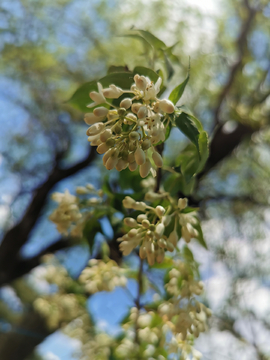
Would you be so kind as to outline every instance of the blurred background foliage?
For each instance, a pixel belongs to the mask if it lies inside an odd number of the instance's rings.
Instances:
[[[206,285],[206,298],[214,313],[210,331],[198,340],[196,347],[204,353],[203,359],[270,359],[269,333],[270,325],[270,288],[269,276],[270,240],[269,233],[270,115],[270,4],[265,0],[174,1],[168,0],[137,1],[99,0],[89,1],[75,0],[1,0],[0,5],[0,106],[1,110],[0,157],[0,221],[2,242],[0,248],[0,280],[2,287],[0,293],[0,360],[32,359],[55,359],[50,353],[54,339],[44,341],[50,333],[58,334],[58,346],[53,347],[61,360],[71,356],[60,351],[62,338],[58,330],[72,320],[72,316],[58,321],[53,327],[48,327],[32,305],[38,294],[49,292],[47,287],[38,290],[38,275],[34,272],[27,274],[39,264],[44,254],[57,252],[58,260],[67,270],[74,282],[90,257],[87,243],[75,244],[59,238],[53,225],[46,219],[54,205],[49,198],[51,191],[69,189],[73,192],[76,186],[91,182],[100,187],[106,172],[100,167],[100,157],[91,153],[85,135],[86,125],[82,122],[83,114],[69,106],[67,101],[81,84],[104,76],[110,66],[125,66],[131,70],[136,66],[155,66],[155,70],[161,69],[167,77],[175,72],[166,85],[169,92],[185,78],[191,57],[191,77],[183,99],[203,123],[212,141],[210,158],[204,171],[199,177],[193,194],[189,199],[192,204],[200,206],[208,252],[192,247],[201,266],[201,273]],[[135,35],[134,29],[150,30],[171,48],[174,55],[150,51]],[[187,143],[176,129],[172,133],[164,152],[167,164],[174,164],[174,160]],[[108,182],[116,191],[127,181],[138,192],[138,185],[131,179],[111,173]],[[102,240],[114,238],[113,230],[104,219]],[[111,245],[111,252],[118,256],[115,246]],[[80,308],[73,316],[83,316]],[[40,342],[39,352],[32,353]]]

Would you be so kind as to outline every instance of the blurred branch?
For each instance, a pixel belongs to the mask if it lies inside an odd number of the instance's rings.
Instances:
[[[34,348],[44,340],[51,333],[48,329],[44,319],[37,313],[30,309],[24,316],[19,324],[10,331],[6,333],[2,333],[0,337],[0,350],[1,360],[20,360],[24,359],[32,353]]]
[[[247,36],[249,31],[251,27],[252,22],[258,10],[254,8],[251,8],[248,1],[244,0],[244,6],[246,7],[248,14],[245,20],[243,21],[240,33],[236,42],[237,50],[238,54],[238,58],[234,64],[230,67],[227,81],[225,85],[219,94],[215,110],[214,111],[214,126],[219,125],[220,121],[220,114],[223,103],[230,91],[232,86],[235,79],[236,74],[243,64],[243,59],[247,41]]]
[[[0,246],[0,286],[6,283],[8,278],[10,278],[20,259],[20,251],[22,247],[27,241],[33,228],[37,222],[45,204],[49,193],[54,186],[60,181],[75,174],[90,164],[94,160],[96,152],[94,147],[91,147],[87,156],[80,162],[66,169],[61,169],[59,166],[59,158],[55,163],[55,165],[47,179],[39,188],[37,188],[31,202],[28,207],[21,221],[8,231],[5,235]]]

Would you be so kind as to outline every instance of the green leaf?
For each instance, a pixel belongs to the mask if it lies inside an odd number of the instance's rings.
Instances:
[[[93,91],[98,91],[97,85],[97,81],[92,81],[90,82],[85,83],[78,88],[72,96],[72,97],[66,102],[71,105],[78,110],[85,112],[87,111],[86,105],[87,105],[93,101],[89,98],[89,93]]]
[[[174,74],[175,70],[174,72],[174,69],[171,64],[165,52],[163,52],[166,68],[167,72],[167,76],[168,80],[170,80]]]
[[[128,37],[136,39],[142,42],[142,43],[145,48],[150,47],[148,48],[152,48],[152,46],[143,36],[136,34],[128,34],[124,35],[121,35],[121,37]]]
[[[172,267],[173,267],[173,259],[168,257],[165,257],[163,262],[161,263],[156,263],[152,266],[149,268],[154,269],[168,269]]]
[[[186,86],[189,80],[190,74],[189,76],[189,71],[188,74],[185,80],[179,85],[175,88],[174,88],[169,96],[169,100],[176,104],[182,96],[184,92]]]
[[[198,231],[199,234],[197,238],[195,238],[199,243],[201,245],[206,249],[208,250],[208,248],[204,238],[200,223],[198,218],[197,217],[198,222],[192,226]]]
[[[110,74],[110,73],[119,72],[117,73],[122,72],[127,72],[132,73],[128,70],[127,66],[117,66],[111,65],[113,66],[110,66],[107,73]]]
[[[141,66],[136,66],[133,71],[134,75],[137,74],[146,76],[155,83],[158,80],[159,76],[156,72],[149,68],[148,68]]]
[[[180,131],[185,134],[196,147],[199,153],[199,133],[198,129],[195,124],[190,115],[185,114],[187,113],[182,112],[182,113],[176,116],[175,122]]]
[[[186,207],[185,209],[181,210],[181,213],[187,214],[188,213],[195,212],[193,211],[197,211],[200,209],[198,208]]]
[[[197,127],[200,132],[203,131],[203,127],[200,121],[195,117],[191,111],[186,105],[181,105],[183,106],[177,106],[177,109],[181,110],[181,112],[183,112],[190,116],[192,120],[193,120]]]
[[[183,248],[183,252],[184,258],[190,262],[193,262],[194,261],[194,257],[192,251],[185,245]]]
[[[196,172],[199,173],[203,170],[204,167],[209,156],[209,148],[208,135],[206,131],[202,131],[199,136],[199,142],[200,158],[200,163],[198,168]]]
[[[151,33],[149,31],[141,30],[137,30],[146,41],[151,44],[154,48],[159,49],[165,49],[167,48],[166,44]]]

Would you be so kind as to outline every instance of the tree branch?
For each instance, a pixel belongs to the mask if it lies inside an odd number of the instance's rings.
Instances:
[[[243,64],[243,59],[247,40],[247,36],[251,26],[253,20],[257,12],[257,9],[251,8],[246,0],[245,2],[245,6],[248,12],[247,17],[243,23],[240,33],[236,42],[238,53],[238,58],[236,62],[231,66],[226,84],[225,85],[219,94],[215,110],[214,111],[214,123],[216,127],[220,122],[220,114],[223,102],[230,91],[234,81],[236,74]]]
[[[46,181],[38,188],[36,190],[31,202],[28,207],[22,219],[14,227],[7,231],[0,246],[0,286],[7,282],[7,279],[11,278],[15,268],[18,269],[18,262],[20,258],[19,253],[22,247],[27,241],[33,228],[37,222],[45,204],[49,193],[54,186],[60,181],[68,177],[73,175],[87,166],[94,160],[96,152],[94,147],[91,147],[87,156],[80,162],[66,169],[59,168],[59,159],[56,163]]]

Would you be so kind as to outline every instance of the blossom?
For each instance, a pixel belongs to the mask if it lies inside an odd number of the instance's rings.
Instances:
[[[97,146],[97,153],[104,154],[103,162],[108,171],[116,168],[119,172],[128,167],[131,171],[135,171],[139,165],[140,176],[144,178],[151,172],[155,177],[155,169],[152,167],[163,167],[163,160],[159,153],[155,150],[154,145],[161,141],[165,141],[165,133],[170,121],[166,114],[174,112],[174,105],[168,100],[161,100],[157,99],[161,84],[161,78],[159,78],[155,84],[147,77],[136,74],[134,77],[135,84],[132,85],[130,90],[124,90],[111,83],[108,88],[102,89],[101,83],[98,83],[99,92],[91,92],[90,97],[95,101],[88,107],[93,107],[102,103],[106,102],[106,98],[111,99],[117,99],[122,95],[126,93],[132,97],[124,97],[120,103],[120,107],[113,105],[113,109],[102,106],[95,108],[92,113],[85,114],[84,120],[90,126],[87,131],[88,140],[92,146]],[[128,129],[123,130],[123,125],[129,125]],[[150,161],[151,152],[153,161]]]
[[[104,103],[106,103],[106,100],[102,92],[103,90],[101,83],[97,83],[98,87],[98,92],[94,91],[90,92],[89,96],[93,101],[93,103],[91,103],[88,105],[86,106],[89,108],[95,107],[97,105]]]

